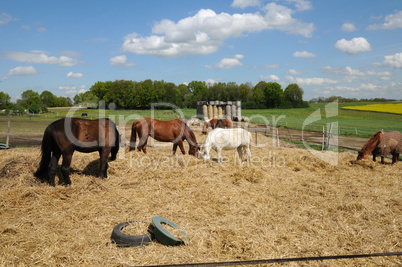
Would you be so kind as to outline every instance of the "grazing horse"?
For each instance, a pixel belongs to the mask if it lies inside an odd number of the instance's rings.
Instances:
[[[189,144],[189,154],[198,157],[199,146],[197,143],[196,138],[192,130],[183,122],[177,119],[168,121],[162,121],[154,119],[149,118],[146,118],[135,121],[132,125],[132,131],[129,150],[135,150],[136,136],[138,133],[139,141],[137,148],[140,152],[142,150],[146,155],[146,149],[148,137],[150,136],[158,141],[165,142],[173,142],[173,148],[172,152],[174,156],[178,145],[183,155],[185,152],[183,145],[183,141],[186,140]]]
[[[217,152],[218,156],[218,162],[222,161],[221,151],[224,150],[234,149],[237,148],[238,154],[241,161],[242,159],[242,148],[245,148],[249,160],[251,160],[250,143],[251,145],[251,133],[241,128],[224,129],[220,128],[216,128],[208,133],[207,137],[201,148],[200,156],[201,155],[203,159],[210,159],[209,153],[211,148]]]
[[[212,127],[212,129],[219,128],[232,128],[232,121],[229,119],[212,119],[210,120],[204,124],[203,131],[202,129],[202,134],[206,135],[209,127]]]
[[[42,155],[40,165],[34,176],[41,178],[47,178],[50,185],[55,186],[55,174],[59,159],[62,154],[63,158],[61,170],[64,181],[67,185],[72,184],[69,175],[69,171],[72,158],[74,151],[77,151],[86,153],[98,151],[100,156],[100,166],[99,175],[102,179],[107,177],[108,160],[108,156],[111,152],[111,160],[115,160],[119,149],[120,137],[118,131],[114,122],[108,119],[102,119],[90,120],[78,118],[62,118],[50,124],[45,130],[41,147]]]
[[[378,131],[371,136],[366,142],[358,153],[357,160],[366,159],[371,152],[373,156],[373,161],[376,161],[377,154],[381,156],[381,163],[383,164],[385,163],[384,159],[388,154],[392,154],[392,165],[398,161],[399,155],[402,151],[402,134],[397,131],[390,131],[388,132]]]

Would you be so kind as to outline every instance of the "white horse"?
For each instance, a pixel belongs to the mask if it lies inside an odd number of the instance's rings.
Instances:
[[[221,151],[224,150],[235,149],[236,147],[241,161],[242,159],[242,148],[245,148],[249,160],[251,160],[250,143],[251,145],[251,133],[241,128],[229,128],[231,129],[216,128],[208,133],[207,137],[201,148],[200,156],[201,155],[203,159],[210,159],[209,153],[211,148],[217,152],[218,156],[218,162],[222,162],[223,159],[221,155]]]

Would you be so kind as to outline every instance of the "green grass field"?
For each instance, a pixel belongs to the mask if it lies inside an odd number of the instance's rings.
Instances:
[[[250,122],[261,124],[269,123],[270,125],[285,126],[296,129],[302,129],[304,125],[304,130],[320,131],[330,123],[338,123],[341,134],[367,137],[379,130],[395,130],[402,131],[402,115],[364,111],[360,111],[341,109],[342,106],[361,105],[367,105],[367,103],[360,103],[334,104],[329,105],[321,104],[311,104],[311,107],[300,109],[275,109],[253,110],[242,110],[242,115],[250,118]],[[2,137],[7,132],[7,124],[9,117],[11,120],[13,134],[28,135],[32,133],[42,133],[47,125],[56,119],[68,116],[81,117],[82,112],[86,112],[89,118],[107,117],[115,121],[117,125],[130,125],[133,121],[141,118],[150,117],[162,120],[170,120],[183,116],[188,119],[196,115],[196,109],[166,110],[156,110],[153,112],[150,110],[108,110],[58,108],[49,113],[32,116],[0,116],[0,133]]]

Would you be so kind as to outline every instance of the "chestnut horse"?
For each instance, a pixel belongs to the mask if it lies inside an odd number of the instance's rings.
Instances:
[[[379,154],[381,157],[381,163],[383,164],[385,163],[384,159],[388,154],[392,154],[392,165],[398,161],[399,155],[402,151],[402,134],[397,131],[390,131],[388,132],[378,131],[371,136],[366,142],[358,153],[357,160],[366,159],[371,152],[373,156],[373,161],[376,161],[376,158]]]
[[[186,140],[189,144],[189,154],[198,157],[199,146],[197,142],[196,138],[192,130],[183,122],[177,119],[168,121],[162,121],[154,119],[149,118],[146,118],[135,121],[132,125],[132,131],[129,150],[135,150],[136,136],[138,133],[139,141],[137,148],[140,152],[142,150],[146,155],[146,149],[148,137],[150,136],[158,141],[165,142],[173,142],[173,148],[172,152],[174,156],[178,145],[183,155],[185,152],[183,145],[183,141]]]
[[[90,120],[78,118],[62,118],[50,124],[45,130],[42,142],[41,149],[42,155],[40,165],[35,174],[36,177],[43,178],[47,178],[50,185],[55,186],[55,174],[59,159],[62,154],[63,158],[61,170],[64,182],[68,185],[72,183],[69,177],[69,171],[72,158],[74,151],[88,153],[98,151],[100,156],[100,165],[99,176],[103,178],[107,177],[108,160],[108,156],[111,152],[111,160],[115,160],[119,149],[120,137],[114,122],[108,119],[102,119]]]
[[[212,119],[210,120],[204,124],[203,131],[202,129],[202,134],[206,135],[209,127],[212,127],[212,129],[219,128],[232,128],[232,121],[229,119]]]

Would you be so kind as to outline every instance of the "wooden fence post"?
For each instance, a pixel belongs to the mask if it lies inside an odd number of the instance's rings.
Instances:
[[[325,142],[325,126],[323,126],[322,137],[322,150],[324,150]]]
[[[332,127],[333,123],[330,123],[329,131],[328,133],[328,137],[327,141],[328,140],[326,149],[327,151],[330,147],[330,140],[332,133]]]
[[[277,146],[280,147],[279,136],[278,127],[276,128],[277,142]]]
[[[9,143],[10,130],[11,126],[11,119],[8,119],[8,127],[6,140],[6,144],[8,147]]]

